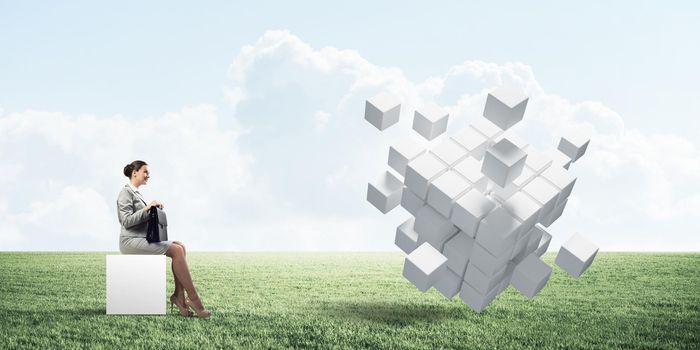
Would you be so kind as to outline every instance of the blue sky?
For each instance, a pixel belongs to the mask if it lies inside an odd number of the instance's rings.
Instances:
[[[597,213],[571,207],[553,229],[564,237],[578,229],[609,250],[699,250],[700,240],[694,234],[700,206],[697,141],[700,137],[697,102],[700,56],[698,6],[690,2],[664,6],[655,2],[535,3],[508,2],[475,4],[463,2],[422,3],[220,2],[183,3],[5,2],[0,6],[0,119],[6,119],[0,146],[0,165],[11,175],[0,181],[0,206],[5,233],[0,233],[0,249],[110,250],[116,240],[73,231],[109,231],[116,222],[113,202],[122,179],[118,177],[121,166],[136,157],[153,163],[154,181],[146,194],[172,204],[172,216],[179,215],[184,239],[198,249],[393,250],[393,229],[402,220],[401,212],[379,217],[361,198],[363,182],[381,169],[383,153],[370,147],[384,147],[401,133],[393,131],[382,138],[350,115],[362,112],[362,98],[391,84],[401,95],[431,98],[458,109],[458,103],[447,93],[425,95],[419,87],[466,61],[494,64],[498,75],[525,77],[539,86],[531,97],[568,106],[589,102],[598,105],[589,121],[612,113],[624,122],[625,138],[576,165],[582,209],[608,200],[607,196],[623,197],[617,205]],[[380,82],[365,90],[348,92],[356,76],[339,69],[310,68],[294,63],[293,56],[330,58],[324,47],[337,48],[345,58],[340,66],[363,73],[368,66]],[[183,159],[178,160],[164,135],[162,148],[143,146],[161,126],[181,138]],[[72,204],[93,201],[89,229],[69,229],[81,220],[67,216]],[[452,89],[477,96],[493,86],[492,81],[469,76]],[[537,122],[555,134],[562,128],[543,113],[521,132],[532,136]],[[203,230],[197,221],[212,222],[206,232],[234,231],[224,243],[211,244],[218,234],[193,233]],[[221,212],[191,215],[191,204],[215,203]],[[37,246],[25,238],[30,231],[57,229],[46,233],[47,243]],[[250,59],[244,80],[231,74],[233,64]],[[244,54],[244,46],[272,49],[272,54]],[[313,124],[318,111],[332,115],[327,125]],[[229,96],[237,87],[250,96],[238,103]],[[508,74],[508,63],[521,63],[527,70]],[[353,130],[370,142],[360,145],[347,132]],[[659,203],[636,212],[634,201]],[[249,218],[231,223],[221,218],[223,214]],[[119,129],[118,137],[87,137]],[[189,199],[186,189],[200,192],[199,198]],[[213,147],[231,150],[207,156]],[[611,120],[606,119],[596,130],[606,130]],[[321,192],[313,186],[320,180],[326,185]],[[658,159],[667,163],[647,164],[644,160]],[[652,175],[635,182],[641,171]],[[324,234],[337,223],[338,233]],[[128,136],[135,128],[143,131],[139,136]],[[266,46],[265,38],[283,47]],[[202,133],[205,142],[187,132]],[[273,218],[279,225],[262,227]],[[101,145],[108,141],[129,146]],[[602,141],[617,133],[603,133]],[[204,164],[224,159],[219,165]],[[234,177],[225,183],[221,176]]]

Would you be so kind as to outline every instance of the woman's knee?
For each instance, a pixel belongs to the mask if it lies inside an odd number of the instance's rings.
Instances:
[[[166,252],[166,256],[168,256],[174,258],[178,258],[184,256],[184,248],[181,246],[176,244],[172,244],[168,249]]]
[[[185,254],[186,256],[186,249],[184,243],[183,243],[179,241],[173,241],[174,246],[175,245],[179,245],[182,248],[184,256]]]

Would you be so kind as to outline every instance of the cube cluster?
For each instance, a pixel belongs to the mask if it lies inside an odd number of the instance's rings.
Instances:
[[[552,235],[545,230],[561,216],[577,179],[566,170],[585,153],[590,140],[581,134],[562,137],[556,150],[541,152],[515,135],[509,135],[507,130],[522,120],[529,98],[516,87],[503,86],[487,94],[483,117],[448,138],[445,134],[449,118],[448,110],[434,104],[419,107],[414,113],[413,130],[428,141],[436,141],[428,149],[412,139],[401,140],[390,147],[388,161],[389,169],[368,184],[367,200],[384,214],[401,205],[411,216],[396,228],[395,245],[406,253],[403,276],[424,293],[433,287],[450,300],[459,294],[460,299],[478,313],[510,285],[529,299],[534,297],[549,280],[552,268],[539,258],[548,250]],[[562,245],[554,263],[577,279],[591,264],[599,249],[578,234]],[[366,101],[365,119],[381,131],[399,121],[400,100],[388,94],[382,93]]]

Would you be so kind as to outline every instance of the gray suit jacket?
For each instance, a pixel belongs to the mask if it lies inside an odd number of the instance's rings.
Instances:
[[[118,195],[117,204],[118,218],[121,225],[121,231],[120,236],[129,237],[146,237],[148,220],[149,216],[147,210],[145,210],[147,204],[137,195],[133,191],[127,184],[122,189]]]

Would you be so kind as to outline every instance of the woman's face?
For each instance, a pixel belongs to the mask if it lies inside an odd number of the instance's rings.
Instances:
[[[137,184],[141,185],[146,184],[146,183],[150,176],[149,174],[148,165],[143,165],[138,171],[134,171],[132,177],[135,181]]]

